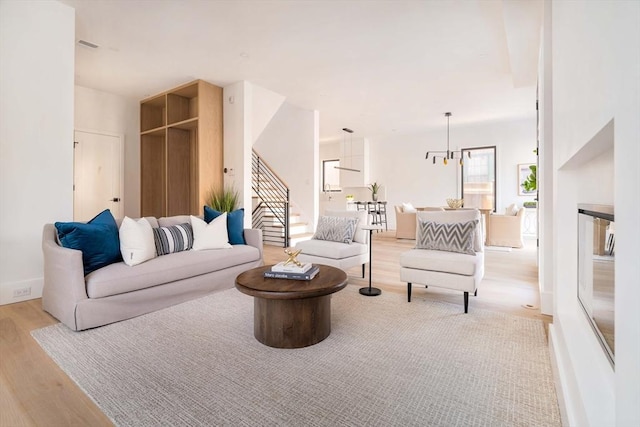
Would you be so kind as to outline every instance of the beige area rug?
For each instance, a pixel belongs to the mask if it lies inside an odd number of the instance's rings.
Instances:
[[[461,305],[433,302],[417,296],[408,304],[405,295],[388,293],[373,298],[359,295],[356,286],[349,286],[332,297],[332,333],[324,342],[302,349],[288,350],[265,347],[253,338],[253,299],[232,289],[130,320],[79,333],[58,324],[31,332],[33,336],[62,369],[85,391],[117,426],[254,426],[560,426],[560,418],[542,322],[473,308],[465,316]]]

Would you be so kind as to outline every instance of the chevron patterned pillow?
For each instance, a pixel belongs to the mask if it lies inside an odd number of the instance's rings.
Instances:
[[[315,233],[312,239],[321,240],[333,241],[350,244],[353,240],[359,218],[351,217],[320,216],[318,221],[318,225]]]
[[[475,255],[474,246],[474,241],[476,229],[479,221],[475,220],[461,223],[440,223],[419,219],[416,245],[416,249],[424,249],[454,252]]]

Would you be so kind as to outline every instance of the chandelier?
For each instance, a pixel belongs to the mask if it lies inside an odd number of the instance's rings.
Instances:
[[[360,170],[352,167],[352,150],[353,144],[352,135],[354,131],[348,128],[341,129],[346,133],[343,139],[343,154],[347,155],[346,154],[346,134],[350,134],[349,155],[349,167],[341,166],[334,166],[335,169],[337,169],[354,172],[360,172]]]
[[[452,114],[451,112],[443,113],[447,119],[447,151],[427,151],[426,155],[426,159],[429,159],[430,154],[433,159],[433,164],[436,164],[436,158],[443,158],[443,164],[447,165],[449,159],[459,159],[460,165],[463,165],[463,156],[461,150],[455,151],[450,150],[449,133],[449,120]],[[470,153],[468,150],[467,154],[470,159]]]

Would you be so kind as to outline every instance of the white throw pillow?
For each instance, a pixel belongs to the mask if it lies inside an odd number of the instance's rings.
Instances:
[[[119,229],[120,250],[125,263],[130,266],[134,266],[156,257],[156,250],[153,231],[150,223],[146,218],[142,218],[137,221],[125,216]]]
[[[207,224],[204,220],[194,216],[190,216],[194,237],[192,250],[221,249],[226,249],[232,247],[229,242],[227,228],[227,213],[225,212]]]
[[[413,213],[417,212],[417,209],[410,203],[402,203],[403,211],[405,213]]]
[[[513,216],[517,215],[518,212],[518,208],[516,204],[514,203],[510,205],[505,209],[505,215],[509,216]]]

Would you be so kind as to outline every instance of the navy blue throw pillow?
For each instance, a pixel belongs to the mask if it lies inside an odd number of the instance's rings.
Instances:
[[[244,208],[239,209],[227,214],[227,227],[229,242],[231,244],[246,244],[244,237]],[[204,221],[208,224],[223,213],[215,210],[210,207],[205,205],[204,208]]]
[[[86,275],[104,266],[117,262],[122,261],[119,238],[118,227],[114,218],[109,209],[106,209],[88,222],[87,223],[75,222],[56,222],[55,225],[59,239],[63,247],[73,249],[81,250],[82,254],[84,273]]]

